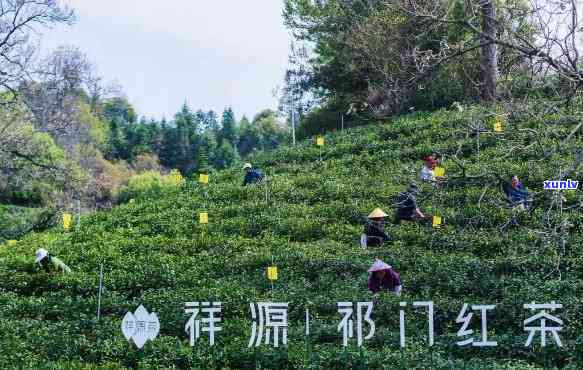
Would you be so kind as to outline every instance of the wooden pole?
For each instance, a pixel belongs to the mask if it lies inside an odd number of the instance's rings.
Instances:
[[[77,199],[76,204],[77,202],[77,215],[76,226],[76,230],[79,231],[80,227],[80,216],[81,210],[80,199]]]
[[[100,268],[99,280],[98,299],[97,317],[97,321],[101,320],[100,319],[101,298],[102,293],[103,281],[103,263],[101,263]]]

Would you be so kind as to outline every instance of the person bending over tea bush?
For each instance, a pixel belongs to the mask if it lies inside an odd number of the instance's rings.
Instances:
[[[508,203],[512,208],[516,207],[523,210],[528,208],[528,193],[524,186],[517,176],[513,176],[510,184],[505,184],[503,188],[507,198]]]
[[[400,295],[402,288],[400,274],[394,270],[392,267],[379,259],[376,259],[368,271],[369,272],[368,285],[369,290],[373,293],[374,301],[376,303],[382,291],[387,291]]]
[[[401,220],[413,221],[425,219],[425,215],[421,211],[418,206],[417,201],[417,195],[419,190],[416,184],[412,183],[409,187],[407,191],[399,194],[397,198],[396,203],[397,208],[395,218],[395,224],[400,224]]]
[[[71,269],[59,259],[57,257],[51,256],[47,250],[43,248],[41,248],[36,251],[36,256],[35,261],[44,271],[48,273],[54,271],[67,273],[71,273]]]
[[[379,208],[376,208],[369,214],[364,227],[364,232],[361,237],[361,245],[364,249],[370,246],[382,246],[385,241],[389,241],[390,237],[385,233],[385,227],[387,214]]]
[[[439,186],[445,181],[444,177],[435,177],[434,170],[438,163],[437,159],[432,155],[425,157],[425,163],[421,169],[419,177],[421,181],[433,183],[435,185]]]
[[[264,176],[262,172],[256,169],[254,169],[250,163],[245,163],[244,167],[243,168],[246,172],[244,179],[243,186],[250,184],[261,182],[263,180]]]

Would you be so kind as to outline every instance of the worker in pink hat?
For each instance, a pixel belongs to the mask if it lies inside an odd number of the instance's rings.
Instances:
[[[389,291],[394,293],[400,295],[402,287],[401,285],[400,274],[394,270],[391,266],[380,260],[376,259],[368,271],[369,272],[368,287],[374,295],[376,301],[381,291]]]

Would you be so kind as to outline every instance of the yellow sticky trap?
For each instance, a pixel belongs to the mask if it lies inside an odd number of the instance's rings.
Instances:
[[[184,180],[184,179],[179,170],[175,169],[172,169],[170,173],[171,178],[175,185],[181,185]]]
[[[316,144],[319,146],[323,146],[324,144],[324,138],[322,137],[318,137],[316,140]]]
[[[199,223],[202,224],[208,224],[208,213],[204,212],[206,213],[199,213]]]
[[[274,281],[278,279],[278,271],[276,266],[269,266],[267,270],[267,276],[269,280]]]
[[[66,214],[63,214],[63,227],[66,231],[70,230],[71,225],[72,221],[72,215],[68,213],[64,213]]]
[[[209,182],[209,175],[207,174],[200,174],[199,178],[199,182],[203,184],[208,184]]]
[[[433,216],[433,223],[432,221],[433,227],[440,227],[442,223],[442,219],[441,216]]]
[[[8,240],[7,243],[7,245],[11,247],[16,246],[17,242],[17,240]]]
[[[503,125],[502,121],[498,120],[496,120],[494,124],[494,131],[497,132],[503,132]]]
[[[435,167],[434,171],[434,175],[437,177],[443,177],[445,174],[445,169],[442,167],[438,167],[440,166],[436,167]]]

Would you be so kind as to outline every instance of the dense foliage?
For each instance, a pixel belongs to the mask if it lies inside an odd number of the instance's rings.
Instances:
[[[201,109],[194,113],[185,103],[171,122],[143,118],[138,121],[135,112],[126,99],[115,98],[104,102],[103,115],[110,125],[106,157],[111,160],[123,160],[133,164],[139,155],[149,154],[158,157],[162,166],[168,169],[179,169],[183,175],[188,176],[199,171],[207,171],[212,168],[222,169],[232,165],[241,157],[245,157],[255,150],[273,148],[285,141],[287,131],[278,120],[274,112],[267,110],[260,112],[251,122],[244,116],[238,123],[232,108],[226,108],[220,121],[214,111],[203,112]]]
[[[272,110],[260,111],[251,122],[245,116],[238,122],[232,109],[226,107],[221,120],[213,111],[193,113],[186,103],[171,121],[139,118],[136,111],[126,98],[104,96],[101,87],[94,85],[89,75],[92,68],[78,49],[70,47],[59,48],[42,66],[52,72],[37,81],[26,81],[17,95],[20,101],[8,104],[11,94],[1,95],[0,121],[0,204],[44,208],[49,213],[57,209],[77,209],[77,199],[81,202],[82,211],[109,207],[117,202],[120,194],[127,193],[128,180],[145,172],[156,172],[159,178],[175,169],[187,176],[203,171],[225,168],[239,162],[257,150],[271,149],[286,141],[287,130]],[[27,229],[38,229],[51,223],[38,223],[36,218],[30,218]],[[19,223],[23,220],[18,217],[11,221],[10,214],[5,214],[7,222]]]
[[[562,209],[555,207],[555,193],[542,191],[542,181],[557,178],[562,170],[575,180],[582,176],[573,151],[582,149],[581,131],[569,135],[577,124],[537,111],[542,105],[533,105],[508,117],[503,134],[491,130],[491,114],[475,109],[414,114],[341,134],[327,135],[324,148],[317,147],[312,140],[253,158],[268,175],[267,184],[241,188],[242,172],[237,168],[211,173],[209,188],[196,182],[161,187],[119,207],[82,217],[80,230],[68,233],[58,229],[25,237],[16,246],[0,246],[0,349],[0,367],[93,368],[147,367],[182,368],[462,368],[526,369],[547,366],[574,369],[583,367],[582,255],[583,225],[581,190],[566,192]],[[422,187],[420,206],[426,214],[441,214],[446,220],[441,230],[414,224],[388,227],[394,241],[381,248],[364,251],[357,245],[364,215],[378,205],[390,212],[392,198],[418,176],[423,156],[435,151],[443,154],[448,183],[440,192],[427,184]],[[376,255],[400,271],[405,289],[402,297],[384,296],[372,314],[378,331],[361,352],[352,346],[343,354],[336,301],[369,301],[366,270]],[[290,346],[275,350],[265,346],[248,350],[251,321],[248,303],[261,301],[289,302]],[[531,315],[521,305],[530,302],[547,303],[554,300],[565,306],[558,314],[565,322],[561,337],[564,347],[526,348],[523,320]],[[211,350],[204,335],[191,350],[185,331],[184,301],[221,301],[223,305],[223,330],[217,335],[219,345]],[[498,341],[498,347],[484,349],[456,347],[457,316],[463,304],[498,304],[488,317],[489,339]],[[161,335],[145,347],[142,355],[124,340],[119,325],[124,314],[142,304],[159,314]],[[503,227],[512,216],[500,189],[500,180],[514,174],[520,176],[535,198],[532,210],[517,216],[516,224]],[[427,347],[427,314],[407,307],[407,348],[399,351],[399,302],[434,300],[436,345]],[[71,275],[50,275],[33,270],[34,249],[45,247],[73,267]],[[105,274],[101,321],[96,322],[98,271],[103,262]],[[311,357],[306,351],[303,322],[305,309],[309,308],[312,316]],[[279,267],[279,278],[272,291],[265,275],[266,267],[273,263]],[[198,225],[198,212],[208,211],[209,225]],[[480,322],[475,315],[471,327],[478,338]],[[473,128],[477,125],[483,128],[478,141]]]
[[[342,115],[353,105],[377,118],[407,112],[412,108],[425,111],[448,106],[455,102],[478,101],[483,91],[483,55],[484,36],[480,33],[482,17],[478,10],[483,3],[456,1],[333,0],[321,1],[284,0],[284,22],[292,34],[300,52],[291,51],[290,62],[284,95],[288,102],[290,94],[296,102],[297,110],[307,118],[300,123],[309,132],[329,129],[320,117],[327,114]],[[529,1],[495,1],[496,38],[500,49],[495,61],[497,92],[499,97],[519,97],[537,90],[534,80],[539,73],[528,65],[529,57],[508,46],[518,40],[529,44],[533,38],[532,18],[526,16],[533,6]],[[305,106],[318,108],[308,113]]]

